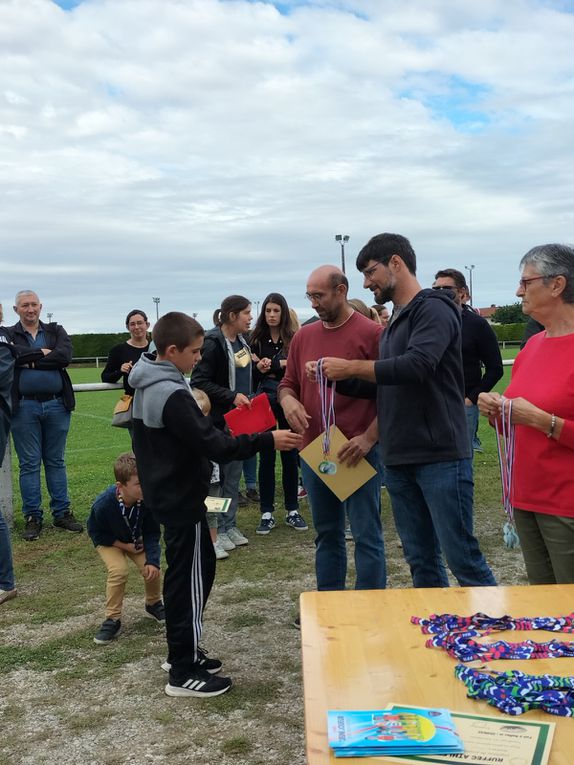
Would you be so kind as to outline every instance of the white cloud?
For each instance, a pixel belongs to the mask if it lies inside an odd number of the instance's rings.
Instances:
[[[339,260],[334,233],[351,234],[347,255],[353,294],[363,294],[352,264],[358,248],[374,233],[391,229],[409,236],[418,254],[420,282],[428,284],[436,268],[474,263],[475,296],[481,304],[513,301],[519,256],[537,242],[572,240],[572,149],[574,16],[551,2],[488,0],[476,4],[434,0],[294,3],[290,14],[282,14],[270,3],[210,0],[87,0],[68,13],[49,0],[11,0],[0,3],[0,243],[3,264],[2,297],[9,305],[15,292],[35,274],[44,306],[71,331],[121,328],[126,311],[136,304],[153,314],[152,295],[161,295],[161,309],[195,310],[207,325],[213,309],[226,294],[241,292],[260,300],[271,290],[281,290],[295,306],[310,311],[301,301],[308,272],[319,263]]]

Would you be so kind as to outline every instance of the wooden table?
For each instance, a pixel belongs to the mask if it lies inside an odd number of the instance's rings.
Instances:
[[[493,616],[553,616],[566,615],[574,611],[574,585],[545,586],[385,590],[373,591],[309,592],[300,596],[307,757],[309,765],[323,765],[336,762],[328,747],[326,728],[327,710],[332,709],[382,709],[389,703],[436,707],[494,716],[503,715],[494,707],[488,706],[486,702],[467,699],[465,685],[454,677],[455,661],[442,650],[425,648],[425,637],[418,626],[409,623],[412,615],[426,617],[433,613],[450,613],[468,615],[481,611]],[[550,759],[551,765],[574,765],[574,718],[562,718],[541,712],[527,712],[525,720],[538,719],[557,723]],[[551,660],[488,662],[495,669],[517,669],[533,674],[574,675],[574,657]],[[542,642],[555,638],[568,640],[573,638],[565,633],[534,632],[500,632],[495,637],[514,642],[529,638]],[[376,765],[382,763],[383,758],[362,758],[361,763]]]

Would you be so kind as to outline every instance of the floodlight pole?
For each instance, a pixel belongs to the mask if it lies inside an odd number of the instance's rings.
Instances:
[[[156,310],[156,322],[159,318],[159,309],[160,297],[152,297],[152,301],[154,302]]]
[[[465,269],[468,270],[470,275],[469,280],[469,287],[470,305],[473,306],[473,271],[476,265],[472,264],[469,266],[465,264]]]
[[[345,245],[349,240],[349,235],[345,234],[346,235],[337,234],[334,239],[340,244],[341,248],[341,265],[343,273],[345,274]]]

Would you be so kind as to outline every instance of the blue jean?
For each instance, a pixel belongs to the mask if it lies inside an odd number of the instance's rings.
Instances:
[[[315,564],[318,590],[344,590],[346,585],[347,563],[347,550],[345,540],[345,512],[349,518],[355,543],[356,589],[381,589],[386,587],[386,566],[380,504],[380,478],[378,473],[350,496],[346,501],[342,502],[335,495],[302,459],[301,468],[303,484],[308,494],[316,534],[315,543],[316,551]],[[365,457],[376,468],[376,446]]]
[[[54,518],[58,518],[68,511],[70,505],[64,456],[67,436],[70,424],[71,414],[63,405],[62,400],[58,398],[43,402],[25,399],[20,400],[18,410],[12,421],[12,434],[19,461],[19,481],[24,517],[31,516],[42,520],[40,470],[43,461],[47,487],[50,497],[50,508]]]
[[[9,591],[14,589],[14,576],[10,536],[10,532],[3,515],[0,510],[0,590]]]
[[[239,484],[244,464],[243,461],[235,461],[224,464],[220,464],[220,480],[222,492],[221,496],[232,499],[228,512],[218,514],[218,532],[223,533],[236,526],[236,518],[238,506],[238,500]]]
[[[452,461],[413,465],[385,466],[386,485],[390,496],[396,528],[402,543],[405,558],[410,567],[414,587],[448,587],[449,583],[441,553],[441,549],[453,574],[461,586],[486,586],[497,585],[494,577],[480,550],[478,542],[473,533],[473,483],[471,458]]]
[[[247,489],[256,489],[257,485],[257,455],[254,455],[253,457],[243,461],[243,471],[245,483]]]
[[[466,418],[471,454],[472,455],[474,449],[481,446],[480,440],[478,439],[477,432],[479,417],[478,405],[470,405],[472,406],[465,405]]]

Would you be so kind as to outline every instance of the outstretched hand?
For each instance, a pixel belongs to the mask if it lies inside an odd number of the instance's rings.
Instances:
[[[288,451],[296,448],[300,448],[302,444],[302,436],[288,430],[275,430],[273,433],[274,445],[275,449],[283,451]]]

